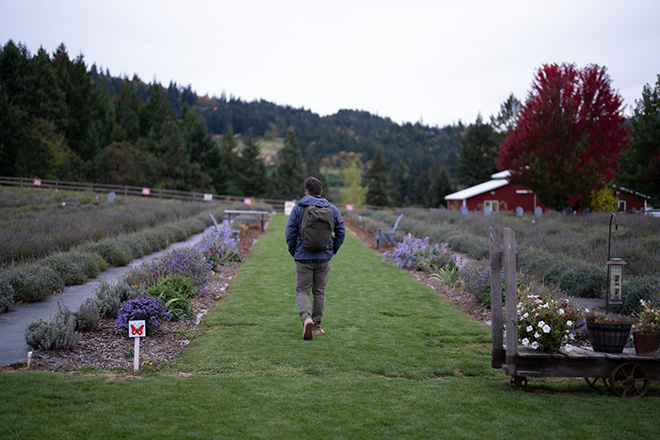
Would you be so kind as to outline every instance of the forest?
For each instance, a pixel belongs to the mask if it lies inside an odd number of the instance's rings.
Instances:
[[[387,118],[356,110],[340,110],[335,114],[322,117],[309,110],[278,105],[262,99],[249,102],[230,96],[198,96],[191,85],[181,86],[172,81],[167,87],[157,82],[147,83],[135,75],[131,78],[114,76],[106,69],[87,65],[82,54],[71,60],[63,43],[51,54],[41,47],[33,56],[23,44],[10,40],[0,49],[0,175],[145,186],[231,195],[274,198],[298,198],[305,175],[317,175],[325,182],[325,194],[334,202],[388,206],[412,206],[437,207],[444,203],[444,194],[488,179],[495,172],[499,146],[515,126],[522,104],[512,95],[503,102],[500,113],[485,121],[480,115],[473,124],[432,127],[419,123],[398,124]],[[651,152],[627,161],[627,183],[642,186],[647,180],[637,163],[649,163]],[[269,160],[262,145],[277,145]]]

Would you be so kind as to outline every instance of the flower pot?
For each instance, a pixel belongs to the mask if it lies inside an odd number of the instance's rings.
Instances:
[[[630,324],[612,324],[591,322],[587,321],[587,327],[594,352],[595,351],[610,353],[622,353],[624,347],[628,339],[632,325]]]
[[[635,332],[633,332],[634,343],[635,349],[637,354],[641,356],[656,356],[658,350],[660,346],[660,334],[650,334]]]

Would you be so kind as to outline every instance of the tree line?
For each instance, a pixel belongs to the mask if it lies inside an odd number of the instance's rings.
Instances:
[[[0,50],[0,175],[36,177],[214,192],[221,194],[277,198],[298,198],[305,175],[318,175],[326,184],[326,194],[330,194],[327,184],[344,186],[340,202],[391,206],[412,205],[434,207],[444,204],[445,194],[489,179],[503,163],[501,146],[516,133],[534,123],[521,118],[530,104],[542,96],[530,96],[523,104],[511,95],[487,123],[480,114],[474,123],[431,128],[420,123],[395,124],[392,120],[362,111],[343,110],[323,118],[307,109],[282,106],[263,100],[248,102],[223,94],[219,97],[198,96],[190,85],[182,87],[171,81],[167,88],[156,82],[146,84],[136,76],[118,78],[92,64],[88,69],[82,55],[70,60],[64,43],[51,55],[41,48],[32,56],[25,46],[9,41]],[[657,115],[659,84],[653,89],[648,85],[632,119],[624,123],[631,127],[632,148],[621,148],[621,172],[614,177],[626,186],[658,198],[656,171],[659,167]],[[259,139],[284,138],[284,144],[274,163],[263,162]],[[344,182],[336,182],[321,170],[343,169]],[[526,150],[542,148],[526,139]],[[573,200],[561,195],[556,207]]]

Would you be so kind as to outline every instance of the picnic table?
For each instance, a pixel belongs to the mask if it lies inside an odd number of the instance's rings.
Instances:
[[[265,228],[265,223],[269,217],[270,213],[268,211],[246,210],[224,210],[225,217],[230,224],[232,220],[253,221],[260,221],[262,232]]]

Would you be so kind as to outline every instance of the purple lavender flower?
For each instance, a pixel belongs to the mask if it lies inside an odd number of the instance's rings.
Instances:
[[[431,245],[429,237],[423,239],[414,239],[409,236],[402,242],[397,244],[395,248],[384,253],[383,263],[395,264],[401,268],[414,268],[417,270],[435,270],[442,265],[442,260],[447,254],[447,244],[443,243],[441,246],[437,244]]]
[[[125,303],[119,311],[115,322],[117,327],[128,330],[129,322],[133,320],[145,320],[147,329],[147,334],[151,334],[156,329],[164,322],[171,320],[172,314],[167,311],[160,298],[150,296],[146,291],[138,297]]]

